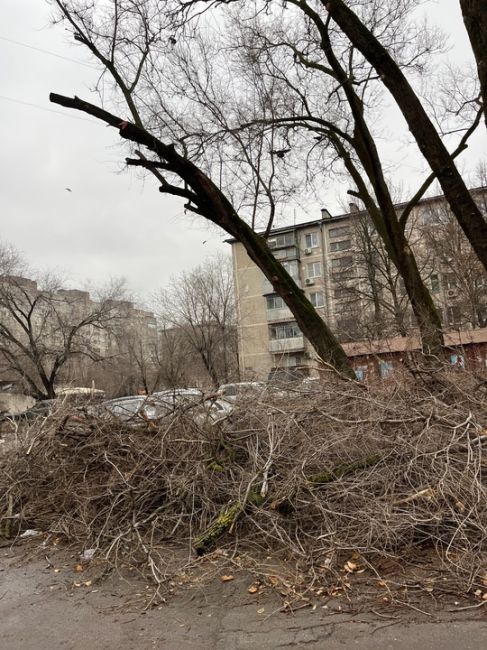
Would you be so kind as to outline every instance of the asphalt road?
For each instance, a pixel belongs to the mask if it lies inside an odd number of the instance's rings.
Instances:
[[[336,650],[345,648],[407,650],[480,650],[487,647],[487,606],[454,614],[439,611],[430,616],[403,614],[349,613],[320,608],[313,610],[306,608],[292,614],[277,612],[280,603],[270,596],[255,598],[248,595],[244,577],[226,584],[216,581],[203,589],[185,591],[163,606],[143,612],[133,601],[135,593],[143,593],[145,584],[132,585],[116,575],[101,583],[73,588],[73,567],[54,570],[41,562],[32,562],[22,565],[4,553],[0,558],[0,650],[147,650],[152,649],[197,650],[255,650],[303,648],[307,650]]]

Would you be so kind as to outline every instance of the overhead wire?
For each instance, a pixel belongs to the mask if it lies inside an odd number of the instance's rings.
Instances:
[[[88,63],[79,60],[64,56],[48,50],[19,41],[0,35],[0,40],[23,47],[55,57],[61,59],[81,65],[93,69],[99,69],[95,65]]]
[[[64,56],[51,51],[0,35],[0,40],[13,44],[64,60],[97,70],[97,67],[91,64]],[[45,107],[40,105],[4,95],[0,95],[0,99],[36,109],[61,115],[70,118],[93,123],[93,120],[64,113],[64,112]]]
[[[26,106],[36,108],[40,110],[53,113],[67,117],[73,119],[89,122],[93,124],[95,120],[92,120],[65,113],[64,112],[44,107],[40,105],[10,97],[4,95],[0,95],[0,99]]]

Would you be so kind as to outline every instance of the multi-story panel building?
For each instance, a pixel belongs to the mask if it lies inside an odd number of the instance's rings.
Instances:
[[[367,215],[354,204],[350,204],[350,212],[333,217],[325,208],[320,219],[273,230],[267,240],[270,247],[322,316],[343,342],[407,334],[416,326],[402,281],[388,259]],[[238,314],[239,359],[242,376],[265,378],[275,369],[299,367],[306,371],[315,366],[314,351],[302,334],[290,311],[254,262],[250,259],[241,243],[231,240]],[[422,272],[442,315],[445,327],[481,327],[487,325],[487,280],[483,269],[473,260],[476,276],[472,281],[478,292],[477,305],[466,308],[461,307],[459,279],[461,268],[453,269],[454,261],[449,257],[447,245],[444,255],[438,247],[438,233],[448,218],[441,216],[448,213],[443,197],[434,197],[420,201],[408,220],[409,238],[418,259]],[[472,191],[484,200],[487,195],[486,187]],[[469,310],[478,312],[470,320],[460,315]],[[466,261],[460,258],[456,263],[457,268]],[[397,205],[398,212],[405,206]],[[453,219],[453,229],[458,228]]]

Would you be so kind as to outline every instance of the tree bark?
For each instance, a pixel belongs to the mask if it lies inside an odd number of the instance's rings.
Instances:
[[[487,5],[485,0],[460,0],[460,4],[465,25],[476,61],[484,110],[484,118],[487,128]]]
[[[230,235],[243,244],[248,254],[272,284],[277,294],[282,298],[293,314],[299,327],[324,363],[328,364],[346,378],[355,379],[354,370],[344,350],[330,329],[318,314],[309,300],[280,263],[275,259],[264,238],[252,230],[245,221],[239,217],[230,202],[212,181],[193,163],[176,152],[174,145],[166,145],[145,130],[77,97],[71,98],[51,93],[50,100],[58,105],[82,111],[95,117],[118,129],[121,137],[144,146],[164,160],[170,170],[180,178],[190,190],[174,186],[161,186],[161,191],[181,196],[198,206],[194,211],[222,228]]]
[[[202,533],[196,537],[193,543],[193,547],[198,555],[203,555],[233,526],[250,505],[261,506],[269,497],[262,497],[258,492],[250,492],[244,502],[237,502],[222,510],[220,513]],[[362,470],[373,466],[379,463],[382,459],[381,454],[374,454],[359,460],[335,466],[332,470],[323,472],[310,477],[308,481],[310,488],[317,488],[328,483],[333,482]],[[279,508],[283,509],[283,504],[281,503]]]
[[[351,42],[363,55],[376,70],[384,84],[391,93],[404,116],[420,150],[438,179],[448,202],[469,241],[485,268],[487,269],[487,223],[471,195],[455,165],[452,157],[446,148],[416,94],[398,65],[389,53],[361,21],[355,13],[351,11],[343,0],[321,0],[324,7]],[[473,1],[481,14],[480,4],[486,4],[481,0]]]

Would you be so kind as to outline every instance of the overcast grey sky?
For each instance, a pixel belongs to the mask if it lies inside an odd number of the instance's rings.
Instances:
[[[210,229],[205,222],[183,214],[182,201],[161,196],[152,180],[142,181],[131,172],[122,171],[123,155],[116,132],[87,117],[72,114],[48,103],[49,91],[91,99],[89,90],[98,73],[81,48],[70,45],[63,27],[50,27],[48,5],[42,0],[2,0],[2,20],[0,30],[0,120],[1,127],[0,190],[1,238],[21,249],[29,262],[37,268],[53,267],[67,274],[71,286],[82,286],[87,279],[96,284],[114,276],[125,276],[131,289],[141,297],[166,283],[171,275],[192,267],[217,251],[229,251],[224,243],[225,233]],[[440,0],[429,7],[430,16],[451,35],[450,59],[457,62],[468,59],[469,49],[458,6],[458,0]],[[395,145],[405,182],[412,184],[425,164],[418,158],[405,158],[400,146]],[[470,149],[466,165],[472,167],[486,149],[484,133]],[[344,195],[346,188],[332,187],[326,204],[333,211],[339,209],[338,197]],[[298,208],[297,220],[318,216],[305,211]],[[25,46],[52,52],[67,60]],[[394,124],[389,127],[393,140]]]

